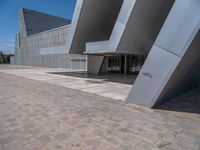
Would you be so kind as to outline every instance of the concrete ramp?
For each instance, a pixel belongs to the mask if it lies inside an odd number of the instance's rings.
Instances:
[[[92,42],[88,42],[86,45],[86,54],[97,54],[114,53],[143,54],[147,54],[151,48],[168,14],[174,2],[174,0],[136,0],[124,0],[122,7],[120,11],[111,35],[109,40],[100,41]]]
[[[153,107],[162,103],[165,101],[170,99],[192,89],[197,87],[199,85],[200,51],[200,1],[194,0],[176,0],[163,26],[161,31],[158,36],[147,58],[139,75],[136,80],[128,97],[128,101],[131,102],[149,107]]]

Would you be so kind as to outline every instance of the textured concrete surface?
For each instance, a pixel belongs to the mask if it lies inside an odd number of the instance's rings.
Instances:
[[[162,103],[170,99],[180,95],[199,86],[200,82],[199,81],[200,71],[199,73],[200,63],[199,61],[200,57],[199,51],[200,47],[199,39],[200,41],[200,1],[192,0],[175,0],[174,4],[168,16],[163,25],[161,30],[156,39],[140,72],[136,81],[129,94],[128,98],[129,102],[149,107],[153,107]],[[144,95],[143,93],[147,93]]]
[[[6,67],[8,66],[2,66],[1,69],[2,72],[19,76],[43,82],[51,83],[52,84],[61,86],[73,89],[78,89],[78,90],[94,94],[111,98],[118,100],[123,100],[124,102],[128,94],[132,84],[137,76],[132,75],[127,77],[123,75],[109,75],[91,76],[87,75],[84,71],[80,70],[76,70],[59,68],[40,68],[27,66],[12,66]],[[19,69],[14,69],[17,68]]]
[[[10,66],[0,66],[0,150],[44,150],[50,149],[54,150],[58,149],[73,150],[132,150],[136,149],[141,150],[154,150],[158,149],[165,150],[200,150],[200,109],[193,109],[199,107],[199,103],[187,105],[186,100],[188,98],[187,102],[196,100],[199,101],[199,91],[193,91],[197,93],[193,98],[185,96],[182,102],[180,97],[178,101],[174,100],[154,110],[148,109],[121,101],[117,101],[112,99],[103,97],[56,85],[28,79],[14,75],[3,73],[6,70],[25,70],[30,71],[28,67]],[[44,68],[37,68],[37,70],[44,70]]]
[[[19,31],[16,35],[15,50],[15,60],[11,59],[11,63],[14,64],[45,67],[60,68],[86,69],[86,64],[87,60],[86,56],[76,54],[72,55],[67,53],[67,45],[68,34],[70,26],[71,21],[70,20],[41,13],[26,9],[21,9],[19,15],[19,20],[20,26]]]

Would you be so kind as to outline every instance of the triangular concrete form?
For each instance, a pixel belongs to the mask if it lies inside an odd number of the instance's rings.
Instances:
[[[104,54],[143,54],[148,56],[128,96],[127,100],[131,102],[149,107],[153,107],[163,102],[181,94],[198,86],[200,81],[198,80],[199,74],[198,69],[200,66],[199,60],[200,56],[198,51],[200,47],[198,40],[200,40],[200,1],[194,0],[124,0],[120,7],[120,2],[113,7],[117,10],[112,12],[115,16],[107,30],[100,28],[112,15],[108,7],[103,8],[103,3],[107,2],[108,6],[115,4],[116,0],[78,0],[72,23],[69,40],[69,53],[85,53],[89,55],[88,60],[89,67],[93,68],[92,72],[97,73],[103,61]],[[101,13],[100,8],[107,12],[107,14]],[[92,10],[97,10],[93,17]],[[121,8],[118,13],[119,8]]]
[[[160,104],[165,101],[170,99],[196,87],[198,87],[199,83],[199,79],[200,57],[200,19],[200,1],[194,0],[176,0],[163,26],[161,31],[156,40],[147,58],[139,75],[136,80],[130,93],[128,97],[129,102],[132,102],[140,105],[144,105],[148,107],[153,107]]]
[[[123,54],[127,53],[128,54],[148,54],[148,53],[152,46],[170,10],[174,2],[174,0],[136,0],[124,0],[123,4],[109,40],[105,41],[101,41],[91,42],[86,44],[86,53],[89,54],[122,53]]]
[[[74,13],[70,30],[68,38],[69,47],[68,48],[68,52],[71,53],[78,54],[76,53],[83,54],[85,50],[85,46],[86,42],[99,41],[104,40],[108,40],[109,38],[115,23],[118,16],[118,13],[120,10],[123,0],[77,0],[77,1]]]
[[[63,26],[68,25],[71,23],[71,20],[55,16],[54,16],[47,14],[32,10],[26,9],[27,8],[22,8],[21,11],[23,13],[23,17],[26,30],[28,36],[39,33]]]

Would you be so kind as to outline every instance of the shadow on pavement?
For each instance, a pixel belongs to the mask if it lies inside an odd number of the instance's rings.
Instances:
[[[200,89],[195,89],[193,90],[192,90],[184,94],[169,101],[164,103],[164,104],[161,105],[156,107],[155,109],[166,110],[170,111],[183,112],[193,113],[200,114]]]
[[[125,75],[118,73],[113,73],[98,75],[91,75],[86,72],[88,71],[77,71],[75,72],[48,72],[49,74],[53,74],[65,76],[69,76],[81,78],[99,79],[102,79],[104,81],[120,83],[127,84],[133,84],[137,76],[138,75],[133,74]]]

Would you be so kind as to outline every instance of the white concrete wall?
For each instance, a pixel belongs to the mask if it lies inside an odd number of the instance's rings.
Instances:
[[[86,45],[86,53],[90,54],[105,53],[116,53],[139,54],[147,54],[151,48],[170,10],[175,0],[147,0],[149,1],[143,0],[124,0],[122,7],[120,11],[111,35],[108,41],[104,41],[88,42]]]
[[[83,54],[85,50],[86,42],[99,41],[103,40],[107,40],[109,39],[113,29],[116,20],[122,4],[123,0],[77,0],[75,11],[73,17],[69,35],[68,44],[69,42],[68,49],[69,53],[77,54]]]
[[[21,13],[20,11],[20,32],[16,34],[15,53],[15,60],[16,64],[23,65],[37,66],[44,67],[55,67],[66,68],[81,69],[86,70],[86,64],[87,60],[86,56],[82,55],[73,55],[67,54],[67,39],[70,25],[64,26],[39,33],[29,36],[28,37],[26,33],[24,20],[22,11]]]
[[[13,64],[17,64],[15,62],[15,58],[16,57],[12,56],[10,58],[10,64],[15,65]]]
[[[95,75],[99,74],[100,69],[102,65],[104,58],[104,56],[100,56],[88,55],[87,57],[88,61],[87,59],[88,63],[87,64],[87,69],[89,74],[97,74]]]

